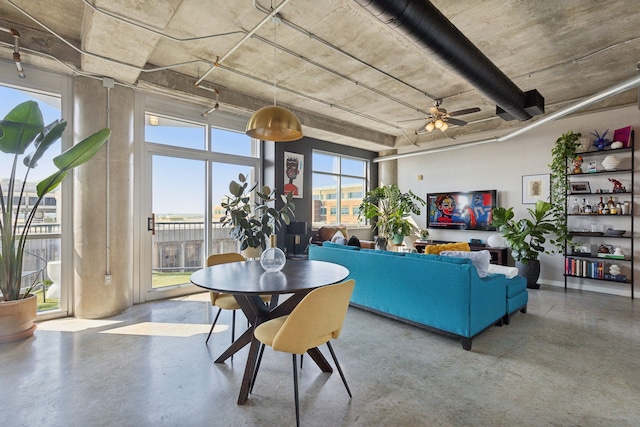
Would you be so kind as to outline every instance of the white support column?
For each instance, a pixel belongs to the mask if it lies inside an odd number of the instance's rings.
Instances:
[[[111,316],[127,310],[132,304],[133,262],[133,128],[134,94],[132,90],[118,86],[108,91],[100,80],[80,77],[74,79],[74,143],[108,125],[113,132],[107,144],[91,161],[74,170],[74,293],[75,315],[80,318],[101,318]],[[111,276],[111,284],[105,284],[105,276],[108,272]],[[111,112],[107,116],[108,97]]]

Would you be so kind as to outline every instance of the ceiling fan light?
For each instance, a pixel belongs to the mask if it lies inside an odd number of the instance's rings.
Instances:
[[[289,110],[283,107],[277,106],[266,106],[256,111],[249,120],[246,127],[246,134],[253,138],[270,141],[283,142],[294,141],[300,139],[303,135],[301,125],[296,116]]]
[[[440,131],[444,132],[445,131],[448,129],[448,124],[445,122],[444,121],[441,127],[440,126]]]
[[[440,119],[437,119],[434,124],[435,126],[435,128],[439,129],[443,126],[444,122]]]
[[[434,126],[435,127],[433,122],[429,122],[426,126],[425,129],[426,131],[431,132],[434,130]]]

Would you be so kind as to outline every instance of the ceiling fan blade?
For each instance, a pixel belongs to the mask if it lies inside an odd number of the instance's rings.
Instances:
[[[423,120],[421,121],[427,120],[424,117],[422,118],[411,119],[396,121],[396,123],[400,123],[413,122]]]
[[[467,122],[459,119],[450,118],[446,121],[450,124],[459,126],[463,126],[467,124]]]
[[[462,109],[464,110],[459,110],[452,112],[449,113],[450,116],[459,116],[473,113],[482,111],[481,110],[481,109],[477,107],[472,107],[474,108]]]

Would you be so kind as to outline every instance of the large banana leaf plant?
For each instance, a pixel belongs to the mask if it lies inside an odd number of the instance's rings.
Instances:
[[[28,101],[20,104],[10,111],[0,123],[0,151],[12,157],[12,165],[7,188],[0,187],[0,289],[4,301],[12,301],[28,296],[30,289],[21,290],[23,259],[26,240],[37,210],[44,196],[57,187],[70,170],[86,162],[93,157],[106,142],[110,135],[110,129],[103,129],[88,137],[54,158],[53,162],[57,171],[37,184],[37,201],[30,207],[23,222],[18,221],[29,173],[52,144],[60,138],[67,125],[66,121],[56,120],[45,127],[40,109],[36,102]],[[18,170],[18,162],[21,157],[26,170],[21,184],[15,177]],[[29,155],[23,155],[31,145],[33,150]]]

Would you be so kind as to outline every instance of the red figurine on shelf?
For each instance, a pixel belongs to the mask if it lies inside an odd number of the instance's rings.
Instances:
[[[616,179],[608,178],[608,180],[614,184],[613,189],[612,191],[615,193],[622,193],[626,192],[626,188],[622,186],[622,183]]]

